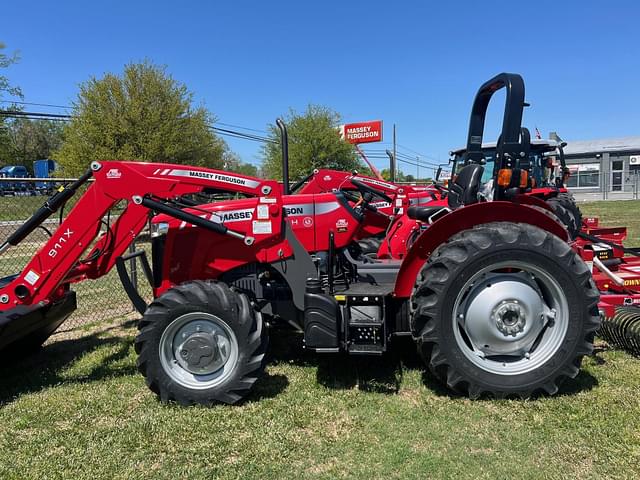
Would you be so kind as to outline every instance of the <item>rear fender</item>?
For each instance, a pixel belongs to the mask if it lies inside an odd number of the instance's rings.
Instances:
[[[459,232],[473,228],[478,225],[496,222],[525,223],[539,227],[559,237],[564,241],[568,241],[568,234],[565,228],[553,218],[544,212],[532,206],[503,201],[494,201],[475,204],[458,209],[442,217],[425,230],[411,247],[400,268],[394,290],[394,296],[401,298],[408,298],[411,294],[417,277],[424,264],[437,247]]]
[[[532,195],[519,194],[512,200],[516,203],[523,205],[527,205],[539,207],[549,211],[553,213],[553,210],[549,204],[543,198]],[[544,198],[549,198],[548,196]]]

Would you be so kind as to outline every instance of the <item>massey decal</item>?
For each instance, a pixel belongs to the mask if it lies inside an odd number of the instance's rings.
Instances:
[[[204,178],[218,182],[245,186],[251,188],[255,188],[259,185],[258,181],[236,176],[195,170],[187,170],[175,169],[168,172],[164,170],[158,174],[163,175]]]
[[[211,221],[219,223],[229,223],[233,222],[249,220],[253,218],[253,208],[240,210],[228,211],[213,212],[210,219]]]
[[[110,179],[116,179],[121,177],[121,172],[116,168],[112,168],[107,172],[106,177]]]

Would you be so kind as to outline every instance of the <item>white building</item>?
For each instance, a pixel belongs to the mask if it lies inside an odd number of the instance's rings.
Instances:
[[[640,136],[579,141],[568,141],[564,151],[567,165],[571,171],[568,187],[577,192],[632,192],[637,191],[640,180]],[[551,132],[550,137],[555,140],[560,140],[555,132]]]

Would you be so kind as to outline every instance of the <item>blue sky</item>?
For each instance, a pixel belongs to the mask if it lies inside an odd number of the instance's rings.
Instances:
[[[21,62],[6,72],[14,83],[22,87],[26,101],[68,105],[75,98],[78,84],[90,77],[120,71],[125,63],[147,59],[167,66],[170,73],[193,91],[196,97],[223,122],[261,130],[291,107],[302,111],[309,102],[327,105],[339,111],[347,122],[381,118],[385,123],[385,142],[369,148],[389,148],[392,123],[397,124],[399,150],[407,155],[423,154],[422,162],[446,161],[448,150],[464,143],[472,99],[479,85],[497,72],[510,71],[524,75],[530,106],[523,122],[532,129],[536,125],[546,137],[552,129],[568,140],[640,134],[640,41],[638,36],[639,2],[564,1],[506,2],[387,2],[369,1],[279,2],[131,1],[3,2],[0,41],[21,54]],[[259,143],[228,139],[230,145],[246,162],[259,163]],[[501,106],[497,100],[489,111],[492,117],[486,139],[495,139]],[[400,165],[408,173],[414,173],[415,166]]]

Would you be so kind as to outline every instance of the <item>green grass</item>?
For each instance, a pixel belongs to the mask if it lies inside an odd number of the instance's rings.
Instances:
[[[583,203],[579,203],[579,207],[585,216],[598,216],[600,219],[600,224],[604,226],[628,226],[628,236],[625,242],[626,246],[640,246],[640,200],[629,200],[627,201],[606,201]]]
[[[602,348],[585,360],[579,377],[566,383],[559,396],[525,401],[470,401],[450,394],[425,373],[411,343],[401,343],[384,358],[354,358],[339,356],[314,356],[300,351],[300,339],[294,335],[272,334],[271,359],[266,372],[244,405],[184,408],[159,404],[136,370],[133,343],[135,324],[123,321],[110,325],[100,324],[79,340],[63,340],[51,344],[37,355],[24,360],[5,359],[0,364],[0,478],[202,478],[274,479],[289,478],[638,478],[640,459],[640,360],[619,351]],[[611,202],[604,207],[600,204],[580,205],[586,215],[603,210],[617,224],[611,212],[627,215],[636,205]],[[640,219],[629,219],[633,238],[640,234]]]

